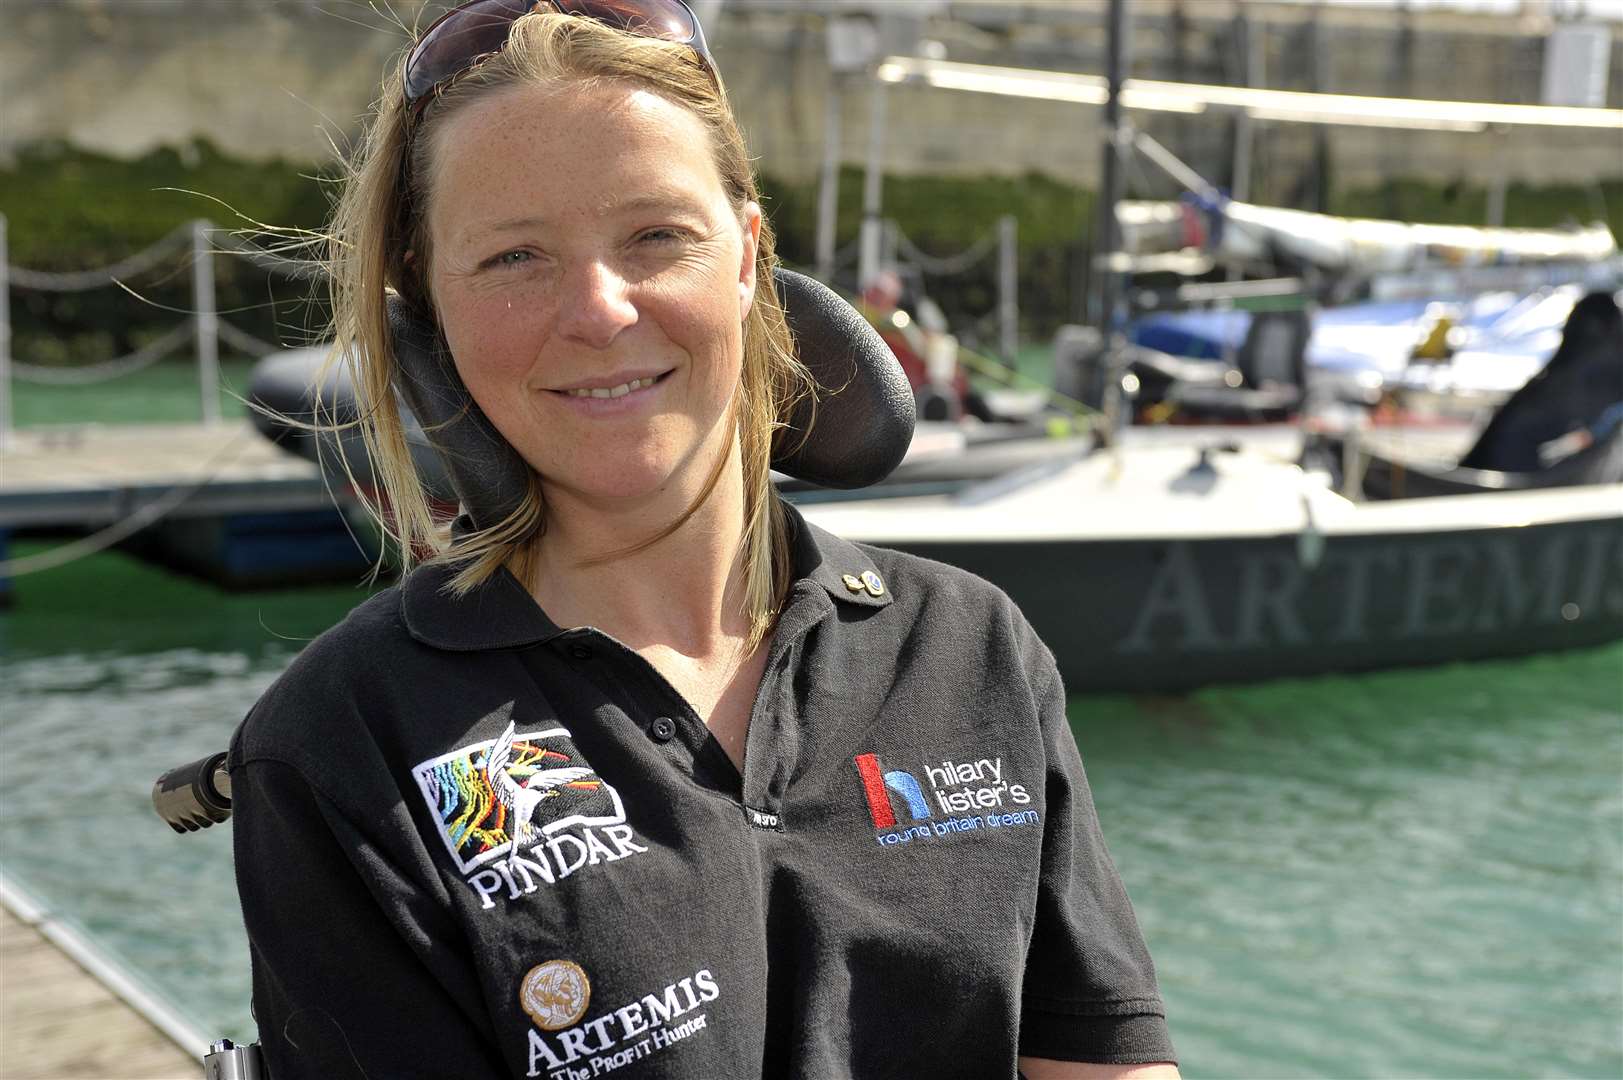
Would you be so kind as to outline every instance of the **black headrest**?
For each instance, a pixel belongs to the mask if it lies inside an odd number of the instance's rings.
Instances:
[[[774,279],[800,356],[822,389],[817,402],[803,401],[774,443],[773,469],[825,487],[856,488],[879,482],[899,464],[911,441],[915,420],[914,395],[897,359],[870,325],[835,292],[813,279],[779,268]],[[466,390],[435,327],[414,315],[404,300],[392,295],[388,312],[397,358],[396,388],[444,463],[458,500],[477,526],[487,527],[504,519],[517,507],[529,486],[530,467],[493,427]]]

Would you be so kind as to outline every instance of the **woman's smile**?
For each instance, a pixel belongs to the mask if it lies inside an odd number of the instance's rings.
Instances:
[[[674,369],[645,375],[631,374],[594,378],[575,385],[553,389],[542,389],[542,393],[584,417],[618,417],[645,410],[655,405],[661,391],[668,383]]]

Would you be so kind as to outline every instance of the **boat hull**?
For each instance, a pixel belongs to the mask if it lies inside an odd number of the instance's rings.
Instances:
[[[1269,537],[938,541],[865,539],[965,568],[1006,590],[1054,653],[1071,692],[1188,690],[1206,685],[1502,657],[1597,645],[1623,638],[1623,515],[1507,528],[1468,528],[1449,531],[1343,533],[1306,541],[1300,532]]]

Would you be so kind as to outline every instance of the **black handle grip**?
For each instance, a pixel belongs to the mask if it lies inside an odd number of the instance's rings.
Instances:
[[[228,820],[231,814],[230,780],[224,766],[227,754],[222,751],[172,769],[163,774],[154,785],[152,799],[155,811],[177,833],[197,831]]]

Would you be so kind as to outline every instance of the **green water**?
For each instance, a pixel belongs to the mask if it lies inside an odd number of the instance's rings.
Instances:
[[[1074,698],[1071,711],[1107,834],[1156,959],[1186,1077],[1623,1076],[1623,645],[1586,652],[1509,662],[1216,690],[1179,698]],[[247,966],[231,875],[228,827],[178,838],[154,818],[147,800],[152,780],[167,767],[222,747],[241,713],[297,649],[361,598],[359,588],[226,595],[109,554],[19,581],[17,607],[0,619],[0,864],[73,917],[211,1033],[249,1034]]]
[[[73,424],[186,423],[202,421],[202,403],[197,365],[176,361],[164,361],[124,376],[89,385],[55,385],[31,383],[18,378],[13,381],[13,420],[18,428]],[[253,361],[225,358],[219,364],[219,405],[221,417],[235,418],[247,415],[241,399],[245,393]]]

